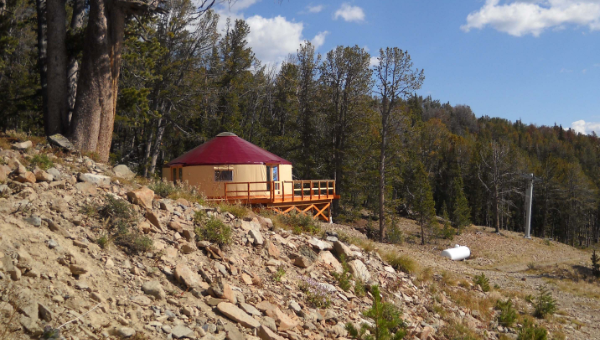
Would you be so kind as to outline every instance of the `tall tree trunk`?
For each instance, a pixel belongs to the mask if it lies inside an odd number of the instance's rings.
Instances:
[[[73,52],[69,57],[67,73],[68,79],[68,109],[69,111],[68,118],[70,122],[75,105],[76,94],[77,90],[77,82],[79,66],[76,56]],[[85,0],[74,0],[72,19],[70,25],[70,30],[72,35],[80,34],[78,33],[83,27],[84,18]]]
[[[496,233],[500,233],[500,210],[498,193],[498,189],[496,186],[494,193],[494,199],[495,219],[495,229]]]
[[[90,0],[90,10],[83,55],[82,63],[78,81],[76,102],[71,127],[71,139],[77,148],[85,152],[96,152],[99,156],[100,160],[104,162],[108,161],[116,110],[116,104],[121,50],[124,32],[125,16],[123,9],[117,6],[110,0]]]
[[[47,84],[47,38],[46,34],[47,30],[46,17],[46,0],[36,0],[37,22],[38,65],[40,75],[40,79],[42,102],[42,108],[44,120],[48,117],[48,107]]]
[[[385,219],[385,156],[387,128],[387,118],[382,119],[382,120],[381,150],[379,166],[379,176],[380,174],[379,183],[379,220],[380,242],[383,242],[384,239]]]
[[[162,121],[164,120],[163,119],[159,119],[158,124],[158,126],[156,134],[156,139],[153,147],[151,159],[150,170],[149,172],[151,176],[154,175],[159,154],[161,149],[160,146],[162,142],[162,140],[167,123]]]
[[[47,9],[46,13],[47,29],[47,80],[48,84],[47,91],[48,100],[47,115],[45,118],[45,131],[46,135],[50,135],[58,133],[65,133],[68,123],[68,99],[67,76],[66,24],[66,17],[65,0],[47,0]]]

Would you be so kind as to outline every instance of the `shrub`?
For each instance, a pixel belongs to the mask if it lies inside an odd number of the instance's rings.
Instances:
[[[34,156],[33,156],[31,160],[30,161],[30,165],[33,167],[37,166],[39,168],[43,170],[46,170],[54,166],[53,162],[49,158],[47,154],[38,154]]]
[[[480,286],[483,291],[486,292],[490,291],[491,287],[490,289],[489,279],[484,275],[486,274],[482,273],[480,275],[476,275],[473,280],[474,283]]]
[[[351,285],[351,280],[352,276],[350,272],[350,266],[348,265],[344,255],[342,255],[340,259],[343,268],[343,272],[341,273],[334,272],[330,273],[336,278],[338,282],[338,286],[345,291],[349,291],[347,290],[350,289]]]
[[[388,253],[383,257],[389,264],[391,266],[396,270],[398,270],[410,274],[415,272],[417,266],[414,260],[407,256]]]
[[[544,287],[540,287],[538,296],[536,298],[534,304],[535,311],[533,315],[539,318],[543,318],[547,315],[551,315],[555,313],[557,309],[555,300],[553,298],[551,292]]]
[[[97,206],[93,204],[86,204],[80,209],[80,213],[90,217],[96,215],[98,212],[98,206]]]
[[[394,217],[390,218],[389,225],[387,229],[386,236],[389,243],[396,244],[402,244],[404,241],[404,236],[402,231],[398,226],[397,220]]]
[[[148,187],[149,188],[154,191],[155,194],[160,196],[164,198],[166,198],[178,191],[180,190],[173,182],[160,180],[149,184]]]
[[[249,215],[249,209],[246,207],[240,204],[229,204],[223,203],[225,204],[220,204],[219,207],[222,213],[227,212],[231,213],[234,216],[239,219],[241,219]]]
[[[310,214],[298,213],[294,211],[287,214],[279,216],[280,220],[286,225],[287,225],[293,229],[294,233],[299,234],[305,232],[311,234],[320,234],[320,228],[317,223]]]
[[[310,278],[303,277],[299,285],[300,290],[306,294],[306,302],[316,308],[328,308],[331,304],[331,293],[326,286]]]
[[[532,321],[528,319],[525,319],[522,326],[519,331],[518,335],[517,340],[547,340],[547,331],[545,328],[534,325]]]
[[[281,266],[280,265],[277,269],[277,270],[273,275],[273,280],[276,282],[281,282],[282,277],[286,274],[286,273],[285,269]]]
[[[366,295],[367,288],[362,280],[358,279],[355,280],[354,290],[354,294],[358,297],[362,297]]]
[[[229,244],[231,241],[232,232],[230,227],[217,218],[211,217],[205,224],[203,228],[199,227],[194,230],[199,240],[204,240],[208,241],[222,245]]]
[[[98,211],[101,217],[109,219],[113,221],[120,220],[131,220],[134,216],[134,212],[132,208],[130,203],[124,200],[116,198],[110,194],[105,196],[106,201],[105,205],[101,207]]]
[[[514,308],[510,299],[508,299],[505,301],[497,300],[495,308],[500,311],[497,318],[499,323],[503,326],[507,327],[511,327],[516,320],[517,316],[516,310]]]
[[[396,306],[391,303],[382,303],[378,285],[372,287],[373,300],[373,304],[371,308],[363,312],[363,315],[373,320],[374,325],[372,326],[364,322],[358,331],[351,322],[346,324],[346,329],[351,337],[358,339],[371,340],[369,339],[384,340],[396,340],[403,339],[406,334],[406,326],[403,320],[400,318],[401,312]],[[370,334],[366,335],[368,331]]]
[[[194,215],[194,223],[200,225],[207,221],[208,217],[206,211],[202,210],[197,210]]]
[[[107,235],[103,235],[97,239],[96,242],[102,249],[107,249],[109,245],[110,240],[108,236]]]

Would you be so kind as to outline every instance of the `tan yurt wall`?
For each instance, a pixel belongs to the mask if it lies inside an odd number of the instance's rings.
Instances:
[[[182,179],[190,185],[197,187],[199,191],[208,197],[219,197],[223,195],[223,187],[222,182],[215,182],[214,178],[215,174],[214,166],[210,165],[211,166],[191,166],[183,167],[183,174]]]
[[[224,182],[220,181],[215,181],[215,171],[224,170],[232,170],[232,182],[262,182],[266,181],[266,169],[265,165],[259,164],[251,164],[249,165],[213,165],[191,166],[183,168],[183,180],[196,187],[208,197],[224,197]],[[247,192],[248,186],[245,184],[227,185],[228,196],[247,196]],[[265,190],[257,192],[251,192],[251,196],[255,196],[268,195],[269,193],[266,189],[266,184],[250,184],[250,190]],[[236,193],[231,191],[240,191]]]
[[[291,181],[293,180],[292,171],[292,165],[290,164],[283,164],[279,165],[279,172],[280,180],[282,181]],[[291,182],[289,183],[285,183],[283,192],[287,195],[291,195],[293,190],[293,185]]]
[[[266,166],[262,164],[238,164],[232,165],[233,169],[233,182],[266,182],[267,180]],[[266,183],[262,183],[260,184],[250,184],[250,196],[269,196],[270,193],[267,189]],[[235,196],[247,196],[248,185],[244,184],[240,184],[238,185],[234,185],[228,186],[228,191],[236,190],[241,191],[235,194]]]

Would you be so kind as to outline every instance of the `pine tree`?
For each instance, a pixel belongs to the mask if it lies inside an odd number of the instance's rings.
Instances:
[[[435,205],[427,172],[425,171],[423,163],[419,160],[415,160],[415,167],[412,171],[412,175],[407,178],[408,186],[408,202],[416,217],[417,222],[421,228],[421,243],[425,245],[425,229],[434,226],[436,223],[435,219],[436,215],[435,210]]]
[[[463,182],[462,178],[459,174],[454,180],[453,185],[453,191],[454,195],[453,200],[453,205],[452,218],[454,225],[458,230],[459,234],[464,227],[470,225],[470,209],[469,204],[464,192],[463,187]]]
[[[446,206],[446,203],[444,202],[442,207],[442,211],[443,227],[441,231],[441,237],[445,239],[452,240],[455,234],[455,232],[451,225],[450,217],[449,217]]]
[[[361,325],[360,330],[357,330],[352,323],[347,323],[346,326],[350,336],[356,339],[371,340],[402,340],[406,334],[404,321],[400,318],[401,312],[396,306],[388,302],[382,303],[379,288],[376,284],[371,289],[373,297],[373,304],[371,308],[363,312],[363,316],[373,319],[373,325],[371,326],[365,323]],[[366,335],[367,331],[369,331],[370,335]]]
[[[592,267],[592,271],[594,276],[596,277],[600,277],[600,256],[596,255],[596,253],[594,249],[591,257]]]

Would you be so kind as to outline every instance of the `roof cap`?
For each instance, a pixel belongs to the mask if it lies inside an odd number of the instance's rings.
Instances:
[[[231,132],[221,132],[223,133],[219,133],[216,137],[237,137],[237,135]]]

